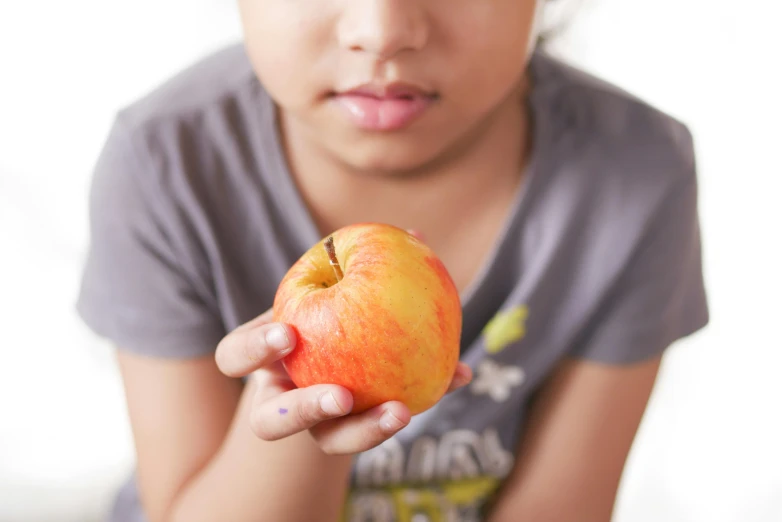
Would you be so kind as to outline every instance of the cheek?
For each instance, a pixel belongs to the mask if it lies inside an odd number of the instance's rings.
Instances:
[[[307,103],[311,96],[318,77],[316,70],[324,58],[322,51],[324,35],[328,34],[327,24],[322,13],[318,14],[302,12],[301,8],[293,9],[295,2],[284,2],[280,0],[258,1],[248,0],[240,3],[245,45],[254,69],[259,78],[274,99],[283,105],[293,107]]]
[[[455,94],[464,104],[476,105],[482,100],[489,104],[504,96],[517,85],[525,69],[528,52],[530,27],[534,12],[534,2],[517,0],[495,0],[477,3],[475,8],[463,11],[470,14],[459,20],[453,19],[449,25],[448,38],[450,52],[460,58],[452,61],[455,65],[452,72]]]

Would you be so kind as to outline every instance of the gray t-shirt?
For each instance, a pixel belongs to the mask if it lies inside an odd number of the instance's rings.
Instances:
[[[709,321],[702,274],[696,176],[691,135],[681,123],[620,90],[537,51],[530,62],[535,87],[529,99],[534,121],[532,159],[496,245],[475,283],[463,297],[462,357],[475,372],[474,384],[448,396],[388,442],[356,457],[345,521],[389,521],[480,520],[482,507],[514,464],[514,453],[530,397],[564,356],[623,366],[658,354],[677,339],[695,332]],[[87,325],[123,349],[161,358],[186,358],[212,354],[224,334],[271,307],[279,281],[297,258],[321,237],[290,175],[276,129],[275,107],[255,76],[242,47],[238,44],[204,59],[119,114],[96,167],[91,193],[91,243],[77,307]],[[144,522],[132,476],[119,495],[110,520],[117,522]]]

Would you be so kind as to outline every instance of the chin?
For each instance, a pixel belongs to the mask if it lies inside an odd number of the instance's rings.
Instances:
[[[356,136],[351,139],[341,139],[335,136],[333,142],[326,144],[330,152],[353,171],[363,175],[400,176],[398,177],[420,175],[435,168],[439,164],[447,160],[448,143],[443,136],[433,133],[415,133],[402,131],[395,133]]]

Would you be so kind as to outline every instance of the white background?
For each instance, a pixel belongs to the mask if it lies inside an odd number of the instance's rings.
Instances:
[[[555,48],[563,56],[642,97],[686,122],[695,134],[700,170],[706,275],[712,311],[711,326],[671,350],[626,470],[615,522],[782,522],[782,344],[779,333],[782,311],[782,220],[780,151],[782,147],[780,8],[773,1],[657,0],[587,0]],[[83,0],[0,1],[0,333],[0,522],[87,522],[100,520],[134,458],[116,370],[108,347],[82,327],[72,309],[87,241],[86,200],[90,171],[115,111],[187,64],[239,36],[234,4],[227,0]]]

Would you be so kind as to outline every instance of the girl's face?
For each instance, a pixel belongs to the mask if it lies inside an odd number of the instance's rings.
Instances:
[[[530,44],[530,33],[536,9],[536,0],[239,0],[247,50],[257,75],[281,109],[287,132],[355,169],[388,173],[414,170],[458,153],[508,110],[518,110]]]

